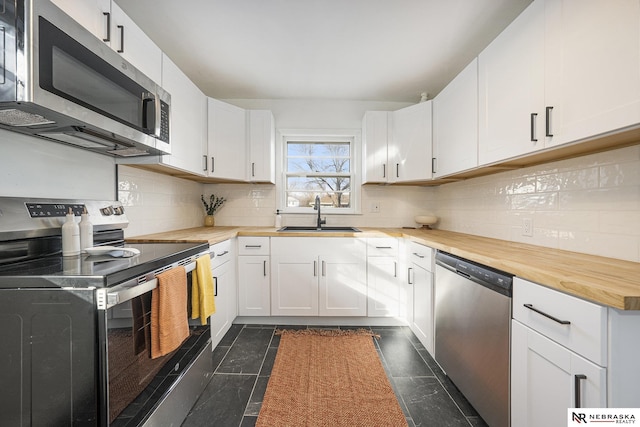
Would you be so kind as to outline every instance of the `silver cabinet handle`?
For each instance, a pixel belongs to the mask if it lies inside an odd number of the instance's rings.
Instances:
[[[531,304],[523,304],[526,308],[535,312],[556,322],[563,325],[570,325],[571,322],[567,320],[562,320],[555,317],[540,310],[536,308]]]
[[[314,274],[313,272],[314,277],[317,277],[317,261],[314,260]]]
[[[383,178],[386,178],[386,164],[381,165],[383,166]]]
[[[326,275],[326,263],[323,259],[322,264],[322,276],[325,277]]]
[[[398,278],[397,277],[397,263],[398,262],[394,261],[394,277]]]
[[[413,284],[411,280],[411,274],[413,269],[410,267],[409,269],[408,267],[407,280],[408,284]]]
[[[250,249],[257,249],[261,248],[262,245],[245,245],[245,248]]]
[[[124,53],[124,26],[122,25],[117,25],[117,27],[120,31],[120,48],[116,51],[119,53]]]
[[[531,113],[530,124],[531,122],[530,139],[533,143],[538,141],[536,137],[536,125],[537,113]]]
[[[399,178],[399,163],[397,163],[396,166],[396,177]]]
[[[263,262],[263,274],[265,278],[267,275],[267,262],[265,259]]]
[[[392,249],[392,247],[390,246],[376,246],[376,249]]]
[[[414,253],[412,254],[422,259],[426,257],[423,255],[421,255],[417,253]]]
[[[252,177],[255,177],[255,164],[253,161],[251,165],[252,170],[252,174],[251,172]]]
[[[215,168],[214,157],[215,156],[211,156],[211,172],[213,173]]]
[[[553,106],[547,106],[546,109],[546,136],[549,137],[553,137],[551,122]]]
[[[581,380],[585,380],[587,379],[586,375],[582,374],[576,374],[574,377],[574,398],[575,402],[574,407],[576,408],[580,408],[581,406],[581,391],[580,382]]]
[[[218,256],[223,256],[229,253],[229,251],[225,251],[223,252],[215,255]]]
[[[437,158],[433,157],[432,160],[432,173],[436,173],[437,171]]]
[[[111,38],[111,14],[108,12],[103,12],[103,14],[106,18],[106,37],[102,39],[105,42],[110,42]]]
[[[203,155],[203,171],[208,171],[208,157],[207,155]]]
[[[214,296],[217,297],[218,295],[218,277],[214,276],[213,275],[214,287]]]

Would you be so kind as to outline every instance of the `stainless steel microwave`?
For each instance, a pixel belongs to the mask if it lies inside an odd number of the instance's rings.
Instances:
[[[4,11],[0,11],[0,111],[0,128],[36,136],[115,156],[131,156],[167,154],[171,152],[169,139],[170,95],[103,42],[58,8],[49,0],[18,0],[4,3]]]

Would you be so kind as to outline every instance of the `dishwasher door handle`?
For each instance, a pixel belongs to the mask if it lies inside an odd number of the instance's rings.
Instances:
[[[563,325],[570,325],[571,322],[567,320],[562,320],[544,312],[536,308],[534,308],[532,304],[523,304],[525,308],[526,308],[535,312],[556,322]]]

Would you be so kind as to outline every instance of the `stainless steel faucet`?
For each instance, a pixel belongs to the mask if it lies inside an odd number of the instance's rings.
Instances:
[[[317,215],[317,230],[321,230],[322,224],[326,224],[326,219],[321,219],[321,209],[320,196],[315,196],[314,210],[317,210],[318,214]]]

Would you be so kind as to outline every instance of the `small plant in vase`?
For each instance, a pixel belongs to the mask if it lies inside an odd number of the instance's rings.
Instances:
[[[204,225],[207,226],[214,226],[214,215],[222,206],[226,200],[224,197],[218,197],[213,194],[209,197],[209,202],[206,201],[203,195],[201,195],[201,200],[205,208],[206,215]]]

